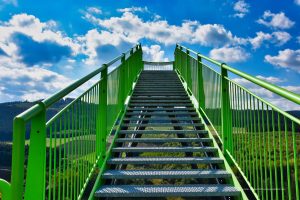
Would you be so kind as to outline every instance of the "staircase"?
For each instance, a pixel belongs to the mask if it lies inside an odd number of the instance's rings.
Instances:
[[[11,177],[9,182],[0,178],[0,199],[4,200],[89,199],[165,199],[172,200],[195,199],[271,199],[300,199],[300,164],[299,153],[300,119],[281,109],[242,86],[230,77],[237,77],[273,94],[278,95],[288,104],[300,105],[300,95],[294,93],[226,65],[185,47],[177,44],[174,53],[174,61],[166,62],[157,62],[143,61],[142,45],[138,44],[127,51],[35,105],[15,117],[13,121],[13,137]],[[53,104],[58,103],[85,84],[94,83],[82,92],[71,102],[48,120]]]
[[[95,197],[102,198],[107,198],[160,197],[201,197],[204,199],[222,199],[230,197],[240,197],[240,191],[232,185],[231,174],[224,169],[224,160],[218,156],[218,148],[214,146],[212,139],[208,137],[208,132],[199,117],[191,101],[175,71],[142,71],[132,95],[116,141],[116,146],[112,149],[113,155],[107,162],[107,169],[103,174],[101,178],[105,180],[103,185],[95,192]]]

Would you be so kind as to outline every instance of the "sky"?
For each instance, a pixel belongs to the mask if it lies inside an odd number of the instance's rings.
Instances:
[[[96,0],[65,0],[61,1],[45,0],[41,1],[33,0],[0,0],[0,102],[35,100],[44,98],[59,90],[140,42],[143,47],[144,60],[155,61],[173,61],[174,45],[178,43],[205,55],[226,63],[235,68],[262,79],[281,86],[300,95],[300,0],[171,0],[124,0],[120,1]],[[275,96],[250,84],[239,78],[233,76],[234,79],[277,105],[283,102]],[[283,109],[296,109],[294,105],[287,104]]]

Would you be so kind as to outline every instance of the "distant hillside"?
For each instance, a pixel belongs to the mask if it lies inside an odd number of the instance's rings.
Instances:
[[[21,113],[36,104],[38,101],[33,102],[29,102],[25,101],[27,102],[15,102],[1,103],[0,106],[0,141],[11,141],[12,139],[12,134],[13,120],[15,116]],[[53,116],[60,110],[70,103],[73,99],[69,98],[64,99],[66,100],[61,100],[53,105],[47,111],[47,119],[49,119]],[[26,135],[28,136],[28,132]]]
[[[38,102],[38,101],[34,102],[15,102],[1,103],[0,106],[0,141],[10,141],[12,140],[12,136],[13,118],[17,115],[21,113],[32,106]],[[52,107],[47,110],[47,119],[49,119],[53,116],[60,110],[72,101],[74,99],[68,98],[65,99],[58,102],[51,106]],[[298,118],[300,118],[300,111],[288,111],[290,114]],[[26,133],[26,138],[28,138],[29,134],[30,133]]]

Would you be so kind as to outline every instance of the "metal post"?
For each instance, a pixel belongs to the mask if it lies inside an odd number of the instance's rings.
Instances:
[[[182,46],[179,47],[180,51],[179,50],[180,54],[179,52],[179,59],[180,57],[179,62],[180,63],[178,63],[180,75],[183,76],[183,67],[182,63],[183,65],[183,60],[182,56],[183,56]]]
[[[30,142],[28,160],[27,174],[26,178],[25,197],[24,199],[41,199],[41,200],[45,198],[45,181],[46,175],[45,171],[46,157],[46,110],[44,105],[45,104],[41,103],[38,105],[43,106],[43,111],[41,112],[32,119],[31,124]],[[58,133],[53,133],[56,134]]]
[[[23,119],[16,117],[13,122],[13,139],[12,158],[12,162],[11,183],[11,199],[22,199],[23,197],[24,187],[23,189],[24,181],[24,164],[25,154],[24,156],[25,148],[25,123]]]
[[[97,123],[98,125],[98,129],[96,134],[96,138],[98,150],[97,155],[99,156],[101,155],[99,166],[101,166],[103,162],[103,158],[105,157],[106,151],[106,145],[107,127],[107,65],[105,64],[103,65],[104,69],[101,73],[101,80],[99,84],[99,100],[98,119]]]
[[[190,58],[190,53],[189,49],[186,49],[186,66],[185,75],[186,75],[185,79],[187,83],[187,88],[189,88],[192,92],[191,81],[192,83],[191,79],[191,76],[190,71],[191,73]]]
[[[125,85],[126,81],[125,70],[126,66],[124,65],[126,65],[125,60],[125,55],[126,54],[122,53],[121,62],[122,63],[121,66],[121,77],[120,84],[121,82],[120,86],[121,85],[120,89],[121,99],[121,105],[124,105],[126,98],[126,93],[125,95],[126,91],[125,92],[126,88]]]
[[[131,48],[130,53],[130,57],[128,67],[128,80],[129,78],[128,85],[128,90],[126,91],[130,92],[132,89],[132,85],[134,78],[135,73],[134,75],[135,61],[134,63],[135,59],[133,55],[133,48]]]
[[[197,58],[197,64],[198,80],[198,101],[199,105],[198,106],[204,110],[205,108],[205,101],[204,84],[202,68],[203,68],[202,66],[202,62],[201,57],[198,53]]]
[[[221,66],[221,89],[222,87],[221,94],[221,115],[222,131],[222,135],[224,143],[223,144],[223,150],[225,155],[227,154],[226,151],[227,150],[232,153],[232,115],[230,111],[230,106],[229,87],[229,83],[227,79],[228,75],[227,69],[223,68],[224,63],[222,63]]]

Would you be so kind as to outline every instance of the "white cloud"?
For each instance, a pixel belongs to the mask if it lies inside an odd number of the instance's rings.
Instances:
[[[247,3],[243,0],[241,0],[237,1],[234,5],[234,9],[237,13],[234,14],[234,18],[235,17],[243,18],[249,11],[249,7],[250,8],[249,4]]]
[[[246,52],[243,48],[239,47],[221,47],[223,48],[214,49],[209,52],[209,56],[214,59],[218,60],[222,62],[234,63],[235,62],[241,62],[247,60],[250,56],[250,54]]]
[[[291,39],[291,35],[289,33],[282,31],[278,31],[271,33],[266,33],[259,31],[261,32],[256,32],[256,37],[248,39],[254,49],[256,49],[260,47],[263,43],[263,42],[268,41],[278,46],[280,46],[284,44]]]
[[[148,8],[146,6],[144,7],[132,7],[120,9],[117,9],[118,12],[149,12]]]
[[[104,28],[108,31],[115,34],[123,35],[126,39],[132,43],[137,43],[141,38],[147,39],[167,45],[184,42],[194,44],[199,44],[207,46],[217,46],[233,44],[238,43],[238,44],[247,42],[241,38],[235,36],[229,31],[225,29],[222,25],[218,24],[206,24],[202,25],[197,21],[184,21],[179,25],[173,25],[169,24],[166,20],[161,20],[156,16],[154,21],[145,21],[138,16],[133,13],[128,11],[123,13],[120,17],[113,17],[106,19],[101,19],[94,16],[90,14],[85,14],[84,18],[94,24]]]
[[[56,23],[53,21],[41,22],[39,19],[32,15],[24,14],[18,14],[13,16],[8,22],[4,22],[0,23],[0,48],[4,50],[6,54],[17,59],[17,54],[18,46],[13,40],[11,36],[15,33],[20,33],[25,35],[29,37],[33,40],[37,42],[42,42],[49,41],[54,42],[59,45],[71,47],[73,55],[77,54],[80,49],[80,45],[71,38],[66,36],[65,34],[60,31],[56,30]]]
[[[292,27],[295,23],[296,22],[291,21],[289,18],[285,16],[285,13],[281,12],[276,14],[271,12],[272,11],[266,10],[261,18],[257,20],[258,23],[266,26],[269,27],[276,29],[288,29]]]
[[[265,57],[265,61],[275,66],[296,71],[299,73],[300,73],[300,49],[296,50],[295,50],[290,49],[280,50],[277,56],[266,55]]]
[[[37,67],[27,67],[23,64],[15,61],[8,57],[0,57],[0,89],[0,98],[1,96],[0,102],[14,101],[19,100],[30,100],[28,101],[36,100],[47,97],[55,92],[67,86],[72,80],[61,75],[55,72],[44,69]]]
[[[291,39],[291,35],[289,33],[281,31],[276,31],[278,32],[273,32],[272,34],[274,38],[274,43],[279,46],[280,46],[284,44]]]
[[[150,47],[148,46],[144,46],[142,47],[144,60],[148,61],[152,61],[156,62],[161,61],[168,61],[168,58],[165,57],[165,51],[161,50],[161,47],[158,45],[151,45]]]
[[[89,7],[87,10],[87,12],[94,14],[102,14],[102,10],[100,8],[94,7]]]
[[[294,0],[295,4],[300,5],[300,0]]]
[[[270,76],[266,77],[259,75],[256,76],[256,77],[263,80],[273,84],[281,83],[287,81],[285,80],[284,80],[281,78]]]
[[[78,38],[81,42],[83,46],[82,47],[82,52],[88,56],[88,59],[84,60],[86,64],[91,65],[99,64],[102,62],[107,61],[113,57],[110,56],[116,56],[127,50],[135,44],[137,43],[137,41],[135,42],[130,40],[125,36],[123,34],[106,31],[99,31],[95,29],[92,29],[87,32],[85,36]],[[99,48],[103,48],[107,46],[108,47],[114,48],[115,52],[107,51],[107,53],[112,53],[112,55],[103,54],[106,52],[104,52],[99,50]]]
[[[260,47],[264,41],[269,40],[272,38],[272,35],[268,33],[264,33],[260,31],[261,32],[257,32],[256,34],[256,37],[252,38],[249,40],[253,47],[253,49],[256,49]]]

